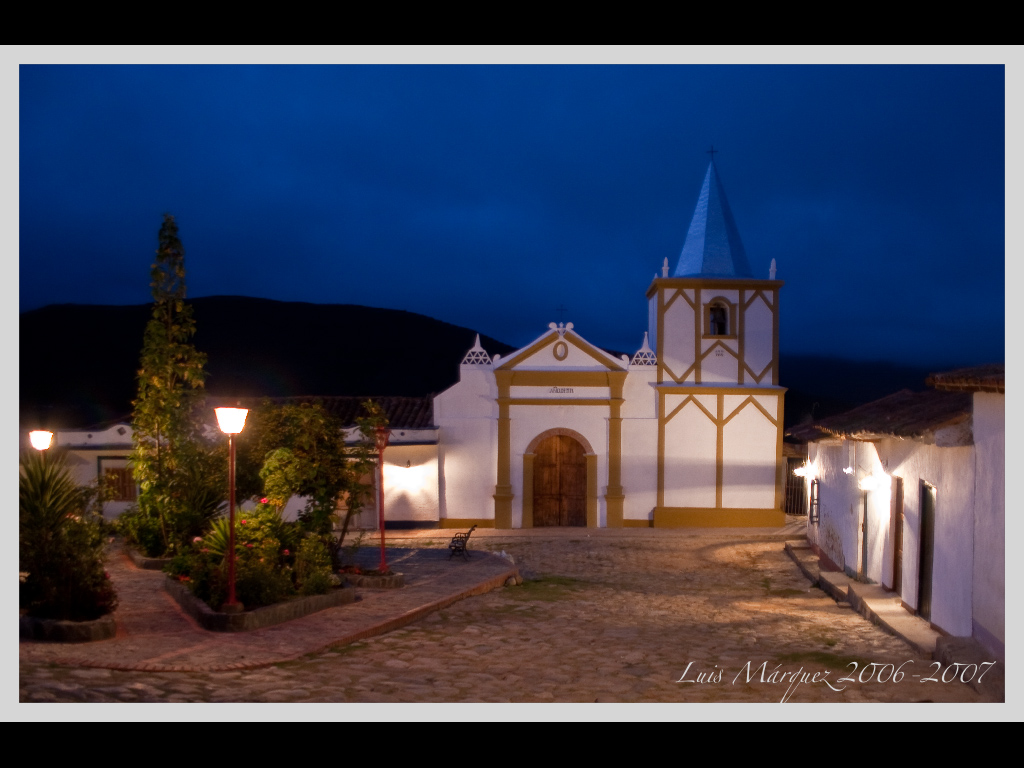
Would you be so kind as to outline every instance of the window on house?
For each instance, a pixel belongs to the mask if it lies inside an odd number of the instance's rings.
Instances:
[[[137,489],[130,468],[126,467],[106,467],[104,470],[104,476],[112,488],[114,494],[110,501],[135,501],[137,498]]]
[[[709,315],[709,331],[710,335],[728,335],[728,314],[726,308],[718,304],[710,306]]]
[[[819,523],[819,483],[818,479],[812,479],[810,485],[810,492],[808,502],[808,518],[811,523]]]

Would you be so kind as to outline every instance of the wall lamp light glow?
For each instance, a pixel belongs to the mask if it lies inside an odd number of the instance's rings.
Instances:
[[[794,470],[793,475],[806,478],[813,480],[817,475],[816,466],[809,462],[807,462]]]
[[[48,431],[40,430],[29,432],[30,441],[34,449],[41,451],[48,449],[51,444],[53,433]]]
[[[848,466],[843,469],[844,474],[851,475],[854,473],[852,466]]]
[[[215,411],[221,431],[227,434],[239,434],[243,429],[247,414],[248,409],[240,408],[221,407],[215,409]]]
[[[866,491],[880,490],[889,487],[891,482],[891,477],[883,472],[879,473],[877,472],[864,477],[858,483],[860,489]]]

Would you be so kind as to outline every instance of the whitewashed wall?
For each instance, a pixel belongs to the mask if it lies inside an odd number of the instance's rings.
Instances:
[[[973,591],[973,635],[986,647],[1001,658],[1005,659],[1005,395],[993,393],[975,393],[973,397],[973,423],[976,452],[974,547],[975,551]]]
[[[490,366],[465,366],[460,367],[460,382],[434,397],[434,418],[439,430],[438,477],[439,514],[441,518],[494,519],[493,496],[497,479],[497,388]]]
[[[621,482],[625,497],[623,505],[623,519],[649,521],[653,510],[657,503],[657,415],[658,393],[653,385],[657,379],[657,366],[631,366],[623,390],[624,401],[620,413],[622,417],[621,441]]]
[[[919,589],[921,481],[936,487],[936,502],[931,622],[955,636],[970,636],[974,546],[973,514],[974,458],[972,446],[941,447],[912,440],[887,439],[874,443],[845,441],[840,446],[817,443],[809,445],[809,462],[814,465],[819,482],[819,525],[808,523],[808,538],[833,557],[835,536],[841,541],[842,563],[847,573],[857,575],[862,569],[869,581],[891,586],[893,574],[893,554],[892,483],[878,490],[862,491],[858,484],[863,477],[882,473],[903,478],[905,527],[903,533],[902,600],[912,607],[918,607]],[[860,521],[865,497],[867,501],[867,561],[862,564]],[[849,465],[855,472],[848,476],[841,470]]]

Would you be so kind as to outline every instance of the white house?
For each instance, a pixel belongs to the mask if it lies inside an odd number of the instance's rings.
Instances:
[[[950,636],[972,636],[1002,659],[1004,652],[1004,390],[1002,365],[937,374],[928,380],[934,389],[916,393],[906,390],[836,416],[790,430],[789,435],[808,441],[807,464],[800,470],[808,487],[808,539],[826,564],[865,582],[881,584],[900,596],[904,606]]]

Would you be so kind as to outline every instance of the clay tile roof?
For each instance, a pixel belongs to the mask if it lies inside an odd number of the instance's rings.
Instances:
[[[932,374],[926,379],[926,383],[938,390],[957,391],[969,391],[1005,392],[1004,364],[992,364],[968,368],[964,368],[942,373]]]
[[[225,400],[224,405],[232,405],[236,402],[244,407],[252,408],[261,403],[268,401],[276,405],[311,403],[319,402],[327,412],[336,417],[347,427],[356,426],[356,419],[365,415],[361,404],[370,398],[384,409],[392,429],[433,429],[433,397],[429,395],[420,397],[394,396],[390,397],[352,396],[336,396],[320,397],[308,396],[261,398],[245,398],[231,399],[230,403]]]
[[[971,412],[971,394],[963,392],[949,392],[930,390],[916,393],[909,390],[903,390],[894,394],[811,424],[800,425],[787,431],[788,436],[808,441],[832,437],[859,439],[875,439],[885,437],[916,438],[967,418]]]

